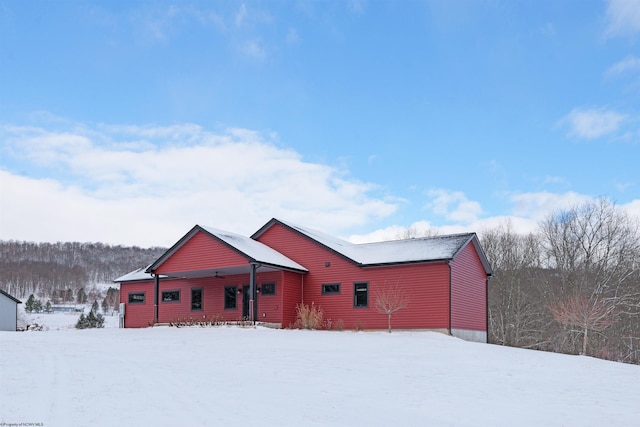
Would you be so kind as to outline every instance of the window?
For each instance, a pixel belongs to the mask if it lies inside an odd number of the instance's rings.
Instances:
[[[271,282],[272,283],[263,283],[261,286],[261,291],[262,295],[275,295],[275,283]]]
[[[194,311],[202,310],[202,294],[203,290],[200,288],[196,289],[191,289],[191,310]]]
[[[339,294],[340,292],[340,283],[330,283],[326,284],[322,284],[322,294]]]
[[[170,291],[162,291],[161,298],[162,298],[162,302],[179,302],[180,300],[180,291],[178,290],[172,290]]]
[[[224,288],[224,308],[227,309],[236,309],[237,290],[237,286],[228,286]]]
[[[143,292],[139,292],[137,293],[129,293],[128,296],[128,300],[129,304],[144,304],[145,302],[145,293]]]
[[[354,307],[368,307],[368,282],[355,282],[354,285]]]

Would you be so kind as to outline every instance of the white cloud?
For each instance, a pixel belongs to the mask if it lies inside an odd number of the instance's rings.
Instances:
[[[289,45],[296,45],[300,43],[300,37],[298,33],[295,28],[290,28],[287,33],[286,38],[286,43]]]
[[[247,15],[247,9],[246,4],[242,3],[235,17],[235,23],[237,27],[243,26],[242,25],[246,19]]]
[[[605,30],[605,37],[609,38],[633,36],[640,32],[640,0],[609,0],[606,13],[606,18],[607,26]]]
[[[539,229],[540,222],[549,216],[561,210],[569,209],[589,201],[594,201],[596,197],[572,192],[559,193],[541,192],[530,193],[519,193],[511,195],[508,200],[511,206],[510,214],[481,218],[476,218],[468,222],[461,222],[437,226],[426,221],[418,221],[411,224],[407,227],[400,225],[392,225],[363,234],[349,236],[348,240],[354,243],[363,243],[396,239],[401,234],[408,228],[415,230],[418,236],[427,231],[431,232],[435,230],[438,234],[449,234],[475,232],[481,235],[484,231],[492,229],[509,222],[515,232],[523,234],[535,232]],[[619,207],[631,217],[640,221],[640,200],[634,200]],[[458,196],[452,197],[451,194],[456,195],[460,192],[446,193],[452,198],[466,198]]]
[[[250,40],[252,41],[245,42],[242,46],[241,51],[247,56],[255,59],[262,60],[267,57],[267,52],[262,43],[258,40]]]
[[[630,72],[636,71],[640,71],[640,58],[633,55],[629,55],[624,59],[616,63],[607,69],[605,75],[610,77]]]
[[[572,192],[561,193],[539,192],[533,193],[525,193],[515,194],[510,197],[513,208],[512,212],[514,216],[529,219],[537,222],[543,219],[550,214],[562,209],[567,209],[588,201],[593,200],[593,197]]]
[[[349,178],[343,171],[327,165],[304,162],[296,151],[277,147],[260,133],[233,128],[217,135],[192,125],[165,127],[108,126],[102,125],[90,129],[80,126],[84,130],[49,130],[31,127],[3,126],[0,130],[2,161],[0,171],[2,215],[0,223],[0,239],[48,241],[95,241],[140,245],[171,244],[197,222],[249,235],[272,217],[280,217],[335,233],[388,216],[396,210],[397,205],[372,195],[377,187]],[[37,174],[14,172],[22,170],[37,170]]]
[[[459,191],[450,192],[442,189],[429,190],[427,194],[432,200],[425,207],[436,214],[444,217],[448,220],[465,223],[469,223],[477,220],[478,216],[482,214],[482,209],[479,203],[474,201],[468,200],[464,193]]]
[[[614,133],[619,130],[623,122],[627,119],[626,115],[622,114],[602,108],[597,109],[593,108],[587,109],[574,109],[558,123],[569,128],[569,136],[584,139],[593,139]]]

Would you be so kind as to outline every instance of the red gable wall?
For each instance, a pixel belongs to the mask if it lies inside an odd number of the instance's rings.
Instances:
[[[487,276],[474,245],[470,242],[456,257],[451,263],[452,271],[452,328],[486,331],[487,322],[486,303],[487,299],[486,288]]]
[[[229,266],[248,265],[247,258],[211,236],[201,231],[198,231],[162,264],[156,269],[156,273],[163,274],[195,270],[204,270],[216,267],[220,268]]]
[[[385,286],[396,285],[404,289],[410,298],[409,306],[393,315],[392,322],[394,328],[449,329],[449,269],[447,263],[416,264],[388,267],[362,268],[293,230],[280,224],[276,223],[259,236],[258,240],[280,252],[309,269],[309,273],[302,278],[304,282],[301,298],[305,303],[319,305],[324,309],[324,319],[330,319],[333,325],[342,320],[344,328],[360,328],[383,329],[387,327],[387,317],[375,310],[376,293]],[[354,307],[354,282],[368,282],[368,307]],[[340,293],[327,295],[322,294],[322,283],[340,283]]]

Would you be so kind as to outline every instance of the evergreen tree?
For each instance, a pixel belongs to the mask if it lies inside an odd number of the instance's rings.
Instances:
[[[94,299],[94,303],[93,303],[91,308],[91,312],[96,313],[99,311],[99,306],[96,299],[95,301]]]
[[[66,290],[65,297],[65,301],[70,302],[72,302],[74,298],[73,297],[73,290],[70,288]]]
[[[107,313],[109,309],[109,305],[106,297],[105,297],[102,302],[101,307],[102,305],[102,311],[105,315]]]
[[[51,301],[47,301],[45,306],[45,310],[47,313],[51,313],[52,309]]]
[[[87,301],[87,296],[85,292],[84,288],[77,289],[76,300],[78,304],[85,304]]]
[[[33,311],[34,311],[38,313],[42,311],[43,309],[43,305],[41,300],[37,299],[36,299],[33,304]]]
[[[88,327],[88,323],[87,319],[84,314],[85,313],[82,313],[76,324],[76,328],[79,329],[84,329]]]
[[[93,310],[86,316],[82,313],[76,325],[76,329],[97,328],[104,328],[104,317],[100,314],[95,314]]]
[[[29,313],[33,312],[34,308],[35,300],[35,298],[33,294],[30,294],[26,303],[25,304],[25,310]]]

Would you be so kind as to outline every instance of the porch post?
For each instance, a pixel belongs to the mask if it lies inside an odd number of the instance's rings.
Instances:
[[[250,319],[255,324],[257,317],[257,309],[256,298],[257,294],[256,277],[256,273],[257,265],[252,263],[250,266],[250,287],[249,291],[250,295],[249,308],[249,313]]]
[[[153,321],[154,325],[158,323],[158,312],[159,290],[159,275],[154,273],[154,319]]]

